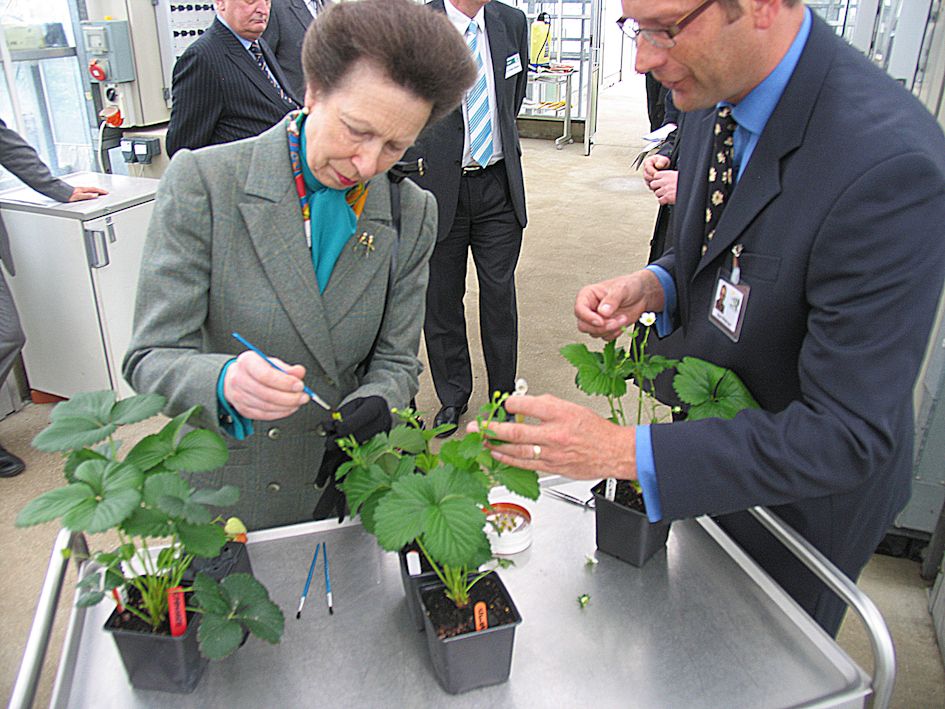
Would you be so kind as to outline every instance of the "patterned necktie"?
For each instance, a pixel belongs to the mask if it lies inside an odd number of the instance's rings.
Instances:
[[[708,171],[708,182],[706,212],[706,222],[702,254],[706,253],[709,243],[713,238],[722,214],[733,190],[734,182],[733,136],[737,123],[733,116],[731,106],[724,106],[718,109],[713,136],[713,148]]]
[[[478,37],[478,27],[475,21],[470,21],[465,37],[468,46],[477,63],[477,79],[465,98],[467,109],[470,151],[473,161],[480,166],[486,167],[493,153],[493,132],[485,65],[479,52]]]
[[[286,94],[274,77],[268,70],[265,59],[258,41],[253,41],[249,46],[250,51],[254,57],[263,74],[278,91],[282,99],[287,102],[294,103]]]

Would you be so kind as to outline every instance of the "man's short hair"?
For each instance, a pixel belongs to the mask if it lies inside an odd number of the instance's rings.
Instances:
[[[741,16],[742,12],[740,0],[717,0],[718,4],[725,10],[729,19],[734,20]],[[782,2],[785,6],[792,7],[800,4],[803,0],[782,0]]]
[[[476,77],[476,67],[466,43],[445,15],[408,0],[361,0],[357,2],[334,3],[320,12],[307,31],[302,50],[302,62],[307,88],[331,92],[344,80],[348,72],[361,60],[380,68],[393,82],[432,104],[430,125],[456,108]]]

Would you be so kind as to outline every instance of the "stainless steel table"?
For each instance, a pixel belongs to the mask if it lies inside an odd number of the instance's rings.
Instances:
[[[542,707],[546,706],[643,707],[700,707],[862,706],[870,694],[870,678],[708,518],[673,523],[667,547],[639,569],[598,552],[598,564],[588,564],[586,556],[595,554],[593,513],[546,495],[533,507],[534,539],[530,548],[514,557],[516,566],[501,573],[524,619],[516,634],[511,677],[507,683],[452,697],[441,690],[432,672],[423,635],[413,629],[407,614],[396,556],[382,552],[371,537],[356,523],[319,522],[250,534],[252,567],[287,615],[283,643],[274,647],[254,638],[226,661],[211,663],[194,694],[182,696],[131,690],[111,638],[101,631],[110,604],[73,612],[54,691],[54,707],[224,707],[369,706]],[[331,562],[335,615],[329,616],[317,574],[301,620],[293,617],[316,541],[326,540]],[[590,483],[565,483],[558,488],[586,498]],[[588,593],[590,602],[582,609],[577,598]]]

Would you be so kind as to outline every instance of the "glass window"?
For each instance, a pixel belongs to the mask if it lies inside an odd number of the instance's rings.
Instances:
[[[54,175],[95,169],[91,132],[87,121],[86,100],[75,50],[68,0],[6,0],[0,20],[8,52],[3,56],[11,61],[2,65],[3,73],[0,82],[0,116],[10,128],[18,131],[37,151]],[[18,180],[0,167],[0,189],[17,186]],[[15,94],[16,102],[10,96],[11,83]],[[21,121],[17,120],[15,111],[19,111]]]

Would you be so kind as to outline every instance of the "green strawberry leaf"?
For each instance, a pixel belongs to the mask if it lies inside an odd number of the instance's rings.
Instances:
[[[228,459],[229,453],[225,443],[219,435],[209,430],[198,429],[189,432],[182,438],[173,454],[164,460],[164,465],[173,470],[183,470],[189,472],[202,472],[216,469],[222,467]]]
[[[201,619],[198,631],[198,641],[201,654],[212,660],[222,659],[234,652],[242,641],[244,632],[239,622],[229,619],[225,616],[212,615],[205,613]]]
[[[411,454],[418,454],[425,451],[427,447],[427,440],[424,436],[422,430],[405,425],[401,425],[394,428],[389,435],[389,445],[395,448]]]
[[[112,423],[104,423],[98,419],[86,416],[60,416],[34,438],[32,442],[33,447],[45,452],[69,451],[96,444],[110,436],[118,427]]]
[[[375,533],[380,546],[387,551],[396,551],[419,536],[423,532],[426,512],[434,501],[428,476],[413,473],[402,477],[393,485],[391,490],[377,506],[374,515]]]
[[[217,555],[227,540],[226,534],[221,526],[213,524],[192,524],[179,520],[175,525],[182,543],[186,551],[200,557],[211,558]]]
[[[164,397],[157,394],[151,393],[147,394],[139,394],[119,401],[112,406],[109,415],[109,420],[118,425],[131,424],[143,421],[159,413],[162,409],[166,401]]]
[[[81,392],[74,395],[68,400],[59,403],[52,409],[49,420],[54,421],[64,418],[76,417],[93,419],[101,423],[114,423],[111,417],[111,412],[116,400],[116,394],[111,389],[93,392]]]
[[[127,455],[126,462],[134,463],[143,471],[150,473],[152,469],[162,464],[174,451],[173,444],[158,434],[150,434],[139,441]]]
[[[490,472],[498,483],[506,487],[509,491],[531,500],[537,500],[540,494],[540,488],[537,474],[533,471],[510,466],[505,464],[500,464]]]
[[[759,408],[758,404],[742,381],[730,370],[694,357],[685,357],[677,366],[677,373],[673,380],[673,387],[682,401],[689,405],[687,420],[698,420],[708,418],[718,418],[729,419],[745,408]]]

